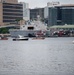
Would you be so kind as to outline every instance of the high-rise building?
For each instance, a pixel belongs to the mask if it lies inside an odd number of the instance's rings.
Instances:
[[[57,23],[57,8],[53,7],[51,7],[50,9],[49,7],[49,12],[48,21],[48,25],[53,26],[51,25],[56,25]]]
[[[74,25],[74,5],[63,5],[59,6],[52,7],[50,8],[49,6],[49,11],[48,16],[49,14],[48,19],[48,24],[49,26],[54,25],[66,25],[64,24],[70,25]]]
[[[17,23],[15,22],[22,19],[23,19],[23,5],[19,3],[18,4],[18,0],[0,0],[0,25],[13,24]]]
[[[48,2],[46,7],[44,7],[44,18],[48,18],[49,12],[49,8],[56,7],[54,6],[59,6],[60,4],[60,2],[59,2],[55,1],[57,2]]]
[[[68,6],[64,7],[66,6],[62,7],[61,6],[62,16],[61,23],[64,24],[72,24],[70,25],[74,24],[74,5],[72,6]]]
[[[30,20],[30,13],[29,4],[24,2],[20,2],[23,6],[23,18],[25,21]]]

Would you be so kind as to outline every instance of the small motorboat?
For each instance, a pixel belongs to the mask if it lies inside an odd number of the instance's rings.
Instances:
[[[46,38],[44,37],[35,37],[31,40],[44,40]]]
[[[20,35],[18,35],[18,38],[14,38],[13,41],[21,41],[28,40],[28,37],[24,37]]]
[[[8,38],[6,37],[4,37],[0,39],[1,40],[8,40]]]
[[[8,38],[3,35],[2,34],[0,40],[8,40]]]

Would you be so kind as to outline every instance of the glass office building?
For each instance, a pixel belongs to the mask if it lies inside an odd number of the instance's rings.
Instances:
[[[48,16],[49,14],[48,19],[48,24],[49,26],[54,25],[66,25],[64,24],[71,25],[69,24],[73,25],[74,23],[74,6],[55,6],[57,7],[53,7],[49,8],[49,12]]]
[[[42,20],[43,18],[44,20],[44,8],[37,8],[33,9],[30,9],[30,19],[32,20],[37,19],[38,14]]]

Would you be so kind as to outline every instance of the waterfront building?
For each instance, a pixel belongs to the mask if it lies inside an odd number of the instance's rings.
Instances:
[[[0,0],[0,25],[5,25],[12,24],[16,24],[18,22],[15,22],[21,19],[23,19],[23,5],[19,3],[18,4],[18,0]]]
[[[23,3],[23,20],[27,21],[30,20],[30,13],[29,4],[24,2],[20,2],[22,5]]]
[[[70,6],[72,5],[67,5],[69,6],[63,6],[61,7],[62,13],[62,18],[61,23],[64,24],[69,24],[74,25],[74,5]]]
[[[54,22],[56,19],[56,15],[55,8],[53,7],[61,5],[60,4],[60,2],[48,2],[46,7],[44,7],[44,15],[45,21],[49,26],[49,24],[52,25],[56,22]],[[52,17],[50,16],[55,15]],[[50,18],[49,19],[49,17],[50,17]],[[54,19],[55,19],[55,20],[54,21]]]
[[[50,2],[46,4],[48,5],[47,6],[43,8],[38,8],[30,9],[30,19],[32,20],[37,19],[37,15],[40,15],[41,19],[47,20],[48,26],[59,25],[63,25],[68,24],[71,25],[69,24],[73,25],[72,24],[74,25],[74,5],[69,4],[71,5],[67,4],[69,5],[60,5],[59,2],[53,3],[55,2],[51,3]]]
[[[57,9],[55,7],[51,7],[50,9],[49,7],[49,11],[48,20],[48,26],[56,25],[57,23]]]
[[[32,20],[36,20],[38,15],[39,15],[41,19],[44,19],[44,8],[33,8],[35,9],[30,9],[30,19]]]
[[[57,30],[58,31],[62,30],[66,31],[70,30],[68,31],[74,31],[74,25],[54,25],[56,26],[52,26],[49,28],[55,31]]]
[[[40,8],[38,8],[30,9],[30,19],[32,20],[37,19],[37,15],[41,15],[40,16],[42,20],[47,20],[49,15],[49,7],[53,7],[59,5],[61,3],[57,2],[48,2],[46,7]]]
[[[74,5],[62,5],[53,7],[50,8],[49,6],[49,11],[48,16],[49,14],[48,19],[48,24],[49,26],[56,25],[66,25],[64,24],[70,25],[74,25]]]

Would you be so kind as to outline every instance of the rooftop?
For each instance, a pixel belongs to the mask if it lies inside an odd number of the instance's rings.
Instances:
[[[74,28],[74,25],[54,25],[56,26],[52,26],[49,28]]]

